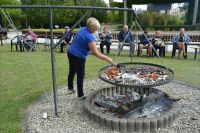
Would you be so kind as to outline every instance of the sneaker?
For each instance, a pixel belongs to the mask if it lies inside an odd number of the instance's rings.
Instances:
[[[79,100],[83,100],[86,99],[86,96],[81,96],[83,97],[78,97]]]
[[[68,88],[67,94],[74,94],[76,92],[73,90],[69,90]]]

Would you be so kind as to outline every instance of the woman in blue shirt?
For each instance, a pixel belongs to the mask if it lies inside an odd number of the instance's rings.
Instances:
[[[112,59],[102,54],[97,50],[96,45],[95,39],[92,33],[95,33],[100,26],[99,21],[95,18],[92,17],[88,19],[86,23],[86,27],[81,28],[77,34],[76,35],[72,43],[69,47],[67,53],[69,61],[69,65],[68,84],[68,93],[70,94],[75,93],[73,85],[73,80],[76,73],[77,75],[77,85],[78,95],[79,99],[85,99],[85,97],[83,91],[83,83],[85,72],[85,62],[88,55],[90,51],[97,57],[102,60],[106,61],[111,64],[113,64],[113,63]]]

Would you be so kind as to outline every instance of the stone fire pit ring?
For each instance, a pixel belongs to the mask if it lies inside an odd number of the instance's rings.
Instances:
[[[90,119],[98,123],[102,126],[106,126],[108,128],[112,130],[123,132],[148,132],[157,131],[160,129],[165,128],[172,124],[172,123],[178,116],[178,112],[174,106],[173,105],[169,112],[163,113],[161,116],[153,118],[129,118],[127,119],[123,118],[119,118],[115,116],[111,116],[99,111],[95,110],[96,105],[94,105],[94,101],[98,98],[103,94],[109,96],[110,96],[115,93],[122,94],[120,95],[124,94],[131,89],[139,94],[144,94],[148,95],[152,92],[158,90],[154,88],[139,88],[121,87],[117,86],[119,87],[111,86],[113,87],[105,87],[96,91],[91,93],[87,98],[85,102],[85,106],[84,107],[86,112]]]

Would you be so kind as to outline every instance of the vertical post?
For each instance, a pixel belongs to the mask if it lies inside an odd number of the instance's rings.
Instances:
[[[57,107],[57,102],[56,87],[56,82],[55,67],[55,55],[53,45],[54,44],[53,39],[53,23],[52,12],[52,8],[49,8],[49,16],[50,30],[50,35],[51,49],[51,58],[52,72],[53,89],[54,102],[55,116],[58,116]]]
[[[124,11],[124,25],[127,25],[127,11]],[[124,0],[124,8],[127,8],[127,0]]]
[[[194,5],[193,16],[192,25],[195,25],[196,23],[197,16],[198,10],[198,8],[199,0],[195,0]]]

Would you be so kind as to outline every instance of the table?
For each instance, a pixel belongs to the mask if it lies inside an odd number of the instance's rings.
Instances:
[[[198,48],[200,52],[200,46],[196,46],[198,45],[194,46],[190,46],[190,48],[194,48],[195,50],[194,57],[194,61],[196,59]]]

